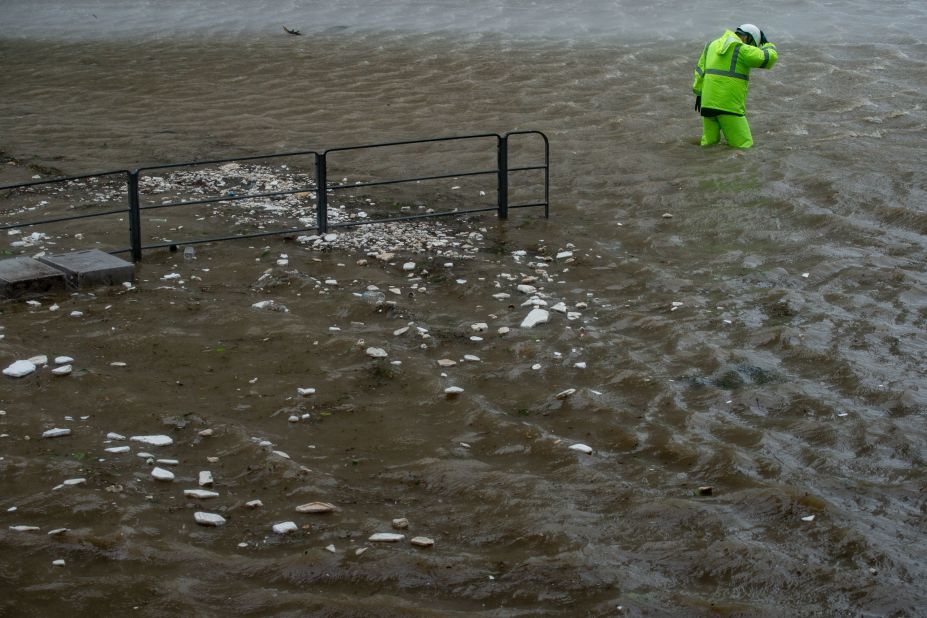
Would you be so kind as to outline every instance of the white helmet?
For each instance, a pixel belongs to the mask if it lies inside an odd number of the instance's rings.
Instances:
[[[750,35],[754,41],[754,45],[758,47],[761,43],[762,34],[760,29],[756,26],[748,23],[749,24],[743,24],[737,28],[737,33],[740,34],[741,33]]]

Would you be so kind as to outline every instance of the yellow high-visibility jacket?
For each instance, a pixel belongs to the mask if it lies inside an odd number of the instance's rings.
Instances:
[[[778,59],[776,47],[771,43],[766,43],[760,47],[744,44],[732,30],[726,30],[721,37],[706,44],[694,72],[693,92],[701,98],[701,106],[741,115],[745,114],[745,105],[748,89],[750,68],[771,69]]]

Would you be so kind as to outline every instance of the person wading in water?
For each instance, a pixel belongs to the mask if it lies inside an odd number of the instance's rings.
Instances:
[[[695,68],[693,91],[696,96],[695,109],[702,116],[703,130],[700,146],[709,146],[719,143],[722,132],[728,145],[737,148],[750,148],[753,144],[752,134],[744,112],[751,68],[771,69],[779,57],[775,45],[769,43],[761,30],[753,24],[743,24],[734,31],[727,30],[718,38],[706,44]]]

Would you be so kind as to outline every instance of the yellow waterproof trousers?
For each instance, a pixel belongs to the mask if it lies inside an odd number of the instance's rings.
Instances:
[[[700,144],[702,146],[709,146],[719,143],[722,131],[728,146],[739,148],[750,148],[753,144],[752,135],[746,117],[723,114],[713,117],[702,117],[703,123],[703,133]]]

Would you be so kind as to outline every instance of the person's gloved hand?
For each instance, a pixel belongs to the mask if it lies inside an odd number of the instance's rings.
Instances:
[[[699,112],[701,108],[701,99],[700,95],[697,95],[695,100],[694,111]]]

